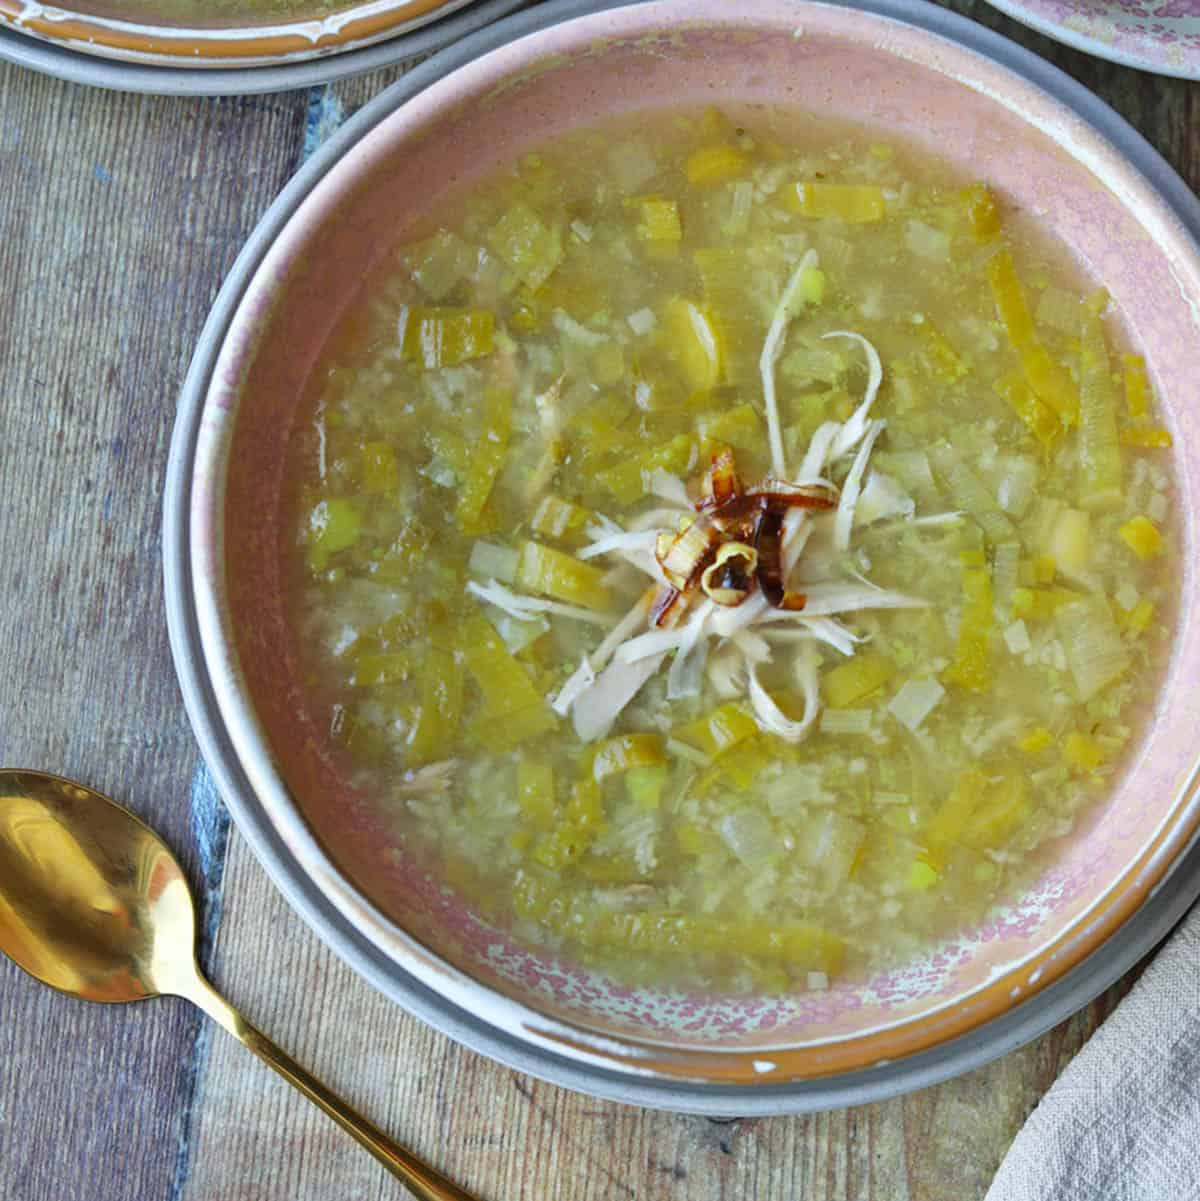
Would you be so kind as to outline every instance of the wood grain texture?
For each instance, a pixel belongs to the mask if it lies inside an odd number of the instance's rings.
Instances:
[[[235,101],[165,101],[89,92],[0,65],[0,671],[0,762],[55,768],[118,794],[159,827],[194,868],[186,784],[194,752],[171,672],[161,611],[158,536],[159,497],[176,392],[207,307],[246,233],[294,167],[303,141],[307,94]],[[633,1110],[567,1093],[469,1054],[390,1005],[341,965],[292,915],[237,837],[231,842],[217,980],[254,1021],[392,1132],[489,1201],[748,1200],[783,1201],[977,1201],[1024,1117],[1111,1007],[1124,985],[1033,1044],[973,1074],[904,1099],[819,1116],[726,1123]],[[221,1033],[203,1034],[181,1003],[162,1002],[125,1010],[93,1008],[49,994],[0,961],[0,1197],[7,1201],[373,1201],[402,1191],[326,1120]],[[1106,98],[1158,147],[1192,186],[1200,184],[1200,87],[1092,61],[1024,30],[977,2],[957,0],[952,6],[1038,50]],[[399,73],[396,69],[337,86],[334,96],[351,112]]]
[[[211,299],[248,231],[296,163],[305,97],[212,102],[145,99],[91,92],[0,64],[0,638],[0,764],[59,770],[114,793],[162,830],[190,867],[194,866],[187,787],[196,753],[170,665],[161,596],[159,516],[163,474],[179,384]],[[104,1009],[53,995],[0,958],[0,1197],[8,1201],[154,1201],[169,1196],[185,1124],[197,1019],[181,1002]]]

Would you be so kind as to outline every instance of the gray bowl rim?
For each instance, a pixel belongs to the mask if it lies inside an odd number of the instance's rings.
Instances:
[[[368,45],[277,65],[203,68],[136,62],[88,53],[0,26],[0,60],[72,83],[103,89],[149,95],[214,97],[267,94],[315,87],[388,67],[439,50],[517,10],[526,0],[471,0],[465,6],[388,38]]]
[[[196,439],[211,374],[235,310],[268,249],[303,200],[355,143],[414,95],[473,59],[543,28],[590,13],[642,4],[652,0],[550,0],[489,26],[429,58],[366,104],[301,168],[264,215],[234,263],[212,307],[182,387],[167,466],[163,520],[164,588],[170,644],[186,709],[205,760],[244,838],[286,900],[331,950],[382,993],[454,1041],[528,1075],[586,1094],[637,1106],[718,1117],[754,1117],[815,1112],[878,1101],[930,1086],[984,1065],[1028,1043],[1078,1011],[1130,970],[1170,932],[1200,895],[1200,833],[1195,836],[1137,912],[1090,957],[1043,990],[994,1019],[937,1047],[847,1074],[786,1083],[736,1086],[642,1077],[577,1062],[496,1029],[413,978],[357,931],[305,875],[270,823],[239,764],[210,688],[196,623],[189,558],[189,506]],[[1000,65],[1065,105],[1117,148],[1166,201],[1195,243],[1200,243],[1200,201],[1156,150],[1107,104],[1050,63],[975,22],[921,0],[817,0],[824,5],[872,13],[948,39]]]

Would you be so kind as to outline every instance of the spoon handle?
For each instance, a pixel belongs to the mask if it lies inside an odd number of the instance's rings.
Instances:
[[[399,1178],[420,1201],[478,1201],[469,1194],[399,1145],[355,1110],[248,1022],[197,972],[195,987],[180,991],[336,1122],[395,1176]]]

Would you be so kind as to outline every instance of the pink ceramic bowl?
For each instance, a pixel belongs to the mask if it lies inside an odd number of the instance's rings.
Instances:
[[[298,908],[348,957],[405,1004],[473,1045],[549,1077],[603,1094],[683,1109],[744,1113],[809,1108],[877,1095],[949,1074],[1026,1038],[1104,986],[1167,920],[1145,905],[1193,837],[1200,811],[1193,785],[1200,700],[1184,686],[1200,672],[1193,548],[1197,514],[1192,491],[1200,455],[1194,364],[1200,296],[1196,203],[1150,148],[1096,100],[1024,52],[941,9],[868,0],[871,10],[783,0],[665,0],[615,7],[559,0],[476,38],[376,102],[279,200],[227,283],[192,369],[177,434],[167,517],[169,603],[177,658],[196,729],[243,828]],[[309,371],[365,272],[448,187],[484,174],[546,138],[597,118],[650,106],[704,103],[713,99],[792,105],[862,122],[936,152],[1031,211],[1071,249],[1082,271],[1109,288],[1126,319],[1128,340],[1145,354],[1174,439],[1183,563],[1177,629],[1161,697],[1111,794],[1057,850],[1051,867],[1025,896],[906,968],[811,995],[732,998],[629,989],[550,955],[530,952],[485,923],[390,844],[367,802],[339,776],[293,672],[293,642],[282,612],[278,516],[284,441]],[[1189,898],[1176,888],[1173,914]]]

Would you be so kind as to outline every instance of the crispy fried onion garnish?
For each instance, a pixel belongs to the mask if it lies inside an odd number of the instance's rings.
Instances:
[[[735,607],[745,601],[757,585],[770,606],[794,611],[804,609],[805,596],[786,588],[782,548],[784,519],[791,508],[830,510],[838,504],[838,490],[829,484],[791,485],[768,479],[756,488],[745,491],[737,472],[732,451],[725,449],[715,456],[703,482],[701,499],[696,502],[697,516],[686,521],[676,533],[660,533],[654,555],[667,583],[657,593],[650,615],[651,626],[672,629],[687,610],[695,596],[701,593],[720,606]]]

